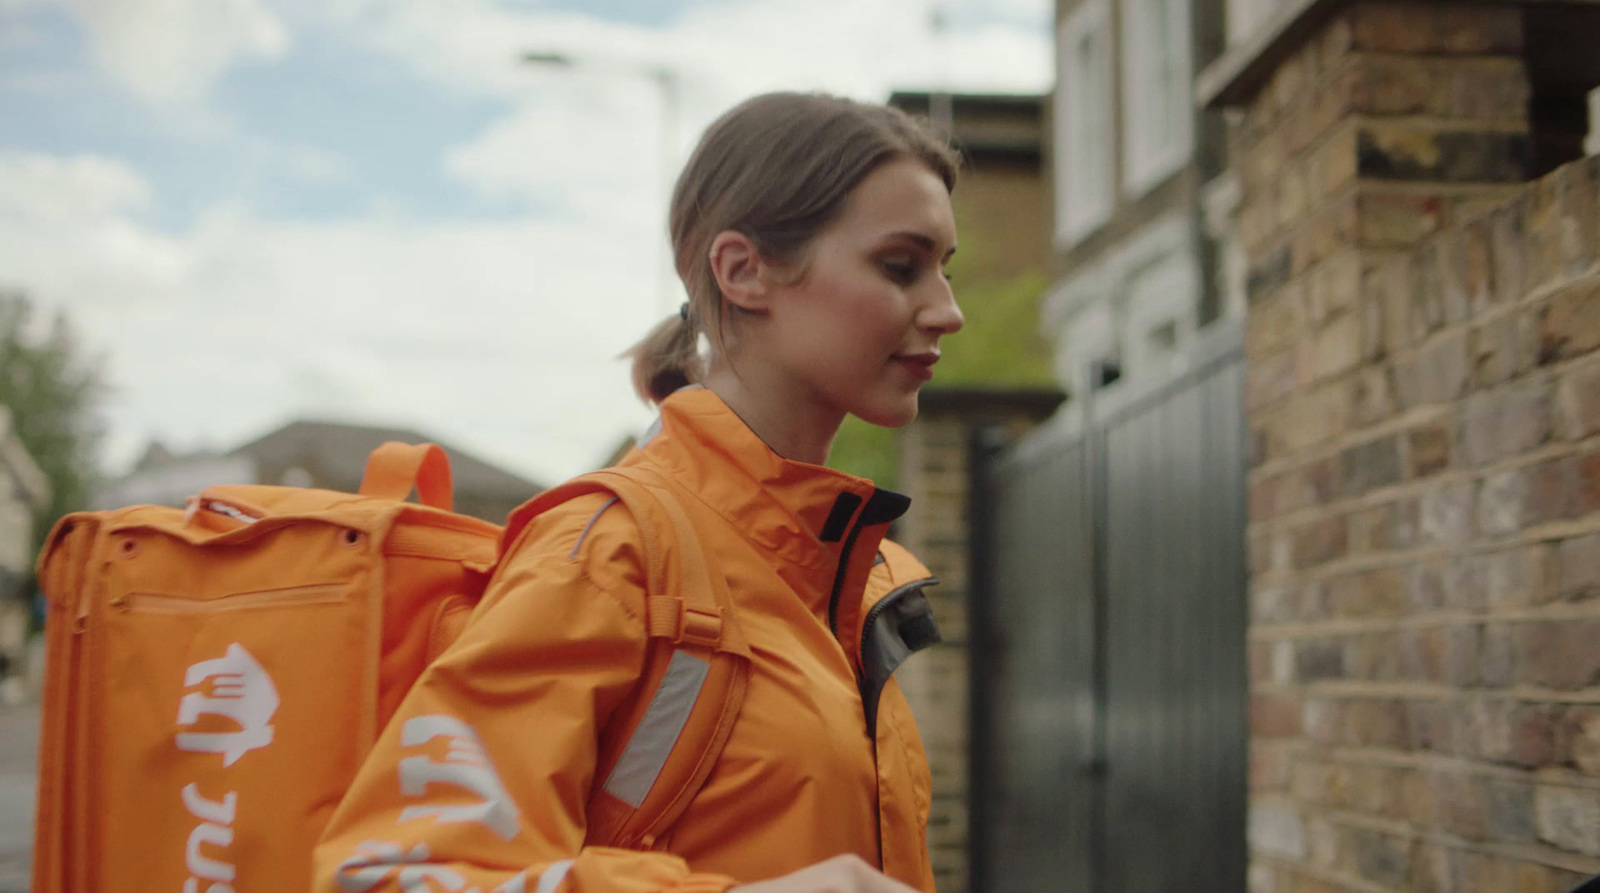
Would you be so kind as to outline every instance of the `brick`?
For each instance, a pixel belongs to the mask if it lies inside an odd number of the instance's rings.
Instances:
[[[1307,185],[1312,190],[1311,197],[1314,205],[1339,193],[1357,179],[1357,143],[1355,122],[1350,122],[1328,137],[1323,145],[1314,150],[1307,162]]]
[[[1489,823],[1487,795],[1483,781],[1473,776],[1454,773],[1434,772],[1426,775],[1434,808],[1433,826],[1450,834],[1471,840],[1482,840],[1486,835]]]
[[[1448,110],[1449,100],[1447,72],[1426,58],[1414,55],[1377,55],[1364,57],[1359,64],[1359,76],[1352,99],[1352,111],[1360,114],[1375,115],[1402,115],[1443,114]]]
[[[1411,700],[1405,706],[1406,745],[1409,750],[1455,753],[1454,735],[1456,723],[1454,713],[1450,705],[1430,700]]]
[[[1401,439],[1397,436],[1389,436],[1347,448],[1340,455],[1342,488],[1341,495],[1347,497],[1359,495],[1369,490],[1391,485],[1402,479]]]
[[[1592,594],[1600,590],[1600,533],[1562,541],[1556,551],[1556,564],[1559,569],[1557,589],[1561,597],[1572,598]]]
[[[1296,807],[1288,803],[1257,800],[1249,804],[1247,828],[1247,836],[1251,851],[1265,856],[1293,861],[1302,860],[1306,853],[1305,826],[1303,817]]]
[[[1569,759],[1573,767],[1584,774],[1600,776],[1600,707],[1586,706],[1570,709],[1565,717],[1563,734]]]
[[[1570,495],[1570,503],[1567,508],[1569,517],[1583,517],[1600,511],[1600,449],[1575,456],[1574,463],[1575,488]]]
[[[1504,536],[1537,524],[1570,516],[1579,483],[1576,463],[1570,456],[1522,466],[1490,477],[1485,481],[1481,491],[1478,516],[1480,529],[1489,535]]]
[[[1457,688],[1477,686],[1481,681],[1482,627],[1469,624],[1459,624],[1436,630],[1443,643],[1443,677],[1440,681]]]
[[[1431,484],[1423,493],[1420,504],[1420,537],[1422,542],[1433,545],[1456,546],[1462,545],[1470,539],[1474,530],[1474,504],[1477,499],[1476,486],[1471,480]]]
[[[1297,386],[1296,353],[1292,350],[1281,350],[1267,356],[1251,355],[1246,368],[1246,408],[1253,410],[1279,401],[1293,393]]]
[[[1360,299],[1363,265],[1361,253],[1353,249],[1339,253],[1313,268],[1307,275],[1307,304],[1308,318],[1313,325],[1320,325],[1330,318],[1357,307]]]
[[[1360,5],[1352,11],[1353,45],[1355,49],[1404,54],[1422,54],[1435,50],[1436,28],[1432,10],[1422,4],[1384,4],[1374,3]]]
[[[1495,303],[1497,297],[1494,280],[1493,253],[1490,222],[1486,216],[1467,221],[1460,229],[1460,256],[1462,285],[1473,313],[1482,313]]]
[[[1496,303],[1509,304],[1520,300],[1524,294],[1527,272],[1525,249],[1526,213],[1526,193],[1519,193],[1517,197],[1489,215],[1488,221]]]
[[[1438,682],[1444,678],[1446,655],[1445,637],[1442,630],[1436,628],[1408,630],[1398,636],[1399,655],[1399,668],[1403,678],[1412,681]]]
[[[1337,639],[1302,640],[1295,645],[1295,674],[1298,681],[1308,682],[1343,678],[1346,676],[1344,644]]]
[[[1365,681],[1387,682],[1402,679],[1403,645],[1396,644],[1404,640],[1406,634],[1378,633],[1345,637],[1343,642],[1342,667],[1348,678]]]
[[[1477,6],[1469,4],[1436,4],[1433,10],[1437,17],[1433,32],[1436,39],[1434,49],[1447,54],[1471,55],[1519,55],[1524,47],[1524,21],[1519,8],[1511,7]]]
[[[1383,248],[1403,248],[1413,246],[1438,231],[1443,222],[1443,204],[1438,197],[1364,191],[1357,196],[1357,211],[1359,215],[1358,237],[1362,247]]]
[[[1357,619],[1399,617],[1409,614],[1410,594],[1410,569],[1400,567],[1354,573],[1326,580],[1325,597],[1329,614],[1337,619]]]
[[[1539,785],[1534,795],[1539,839],[1558,847],[1591,856],[1600,856],[1600,790],[1571,788],[1552,785]]]
[[[1287,790],[1289,784],[1292,762],[1289,751],[1282,742],[1275,741],[1269,742],[1253,740],[1250,744],[1249,769],[1250,788],[1252,792],[1277,791]]]
[[[1489,839],[1501,843],[1531,843],[1538,839],[1534,805],[1534,786],[1524,781],[1497,777],[1488,779],[1484,783],[1484,791],[1486,811],[1486,832]]]
[[[1453,741],[1464,749],[1465,755],[1526,768],[1542,767],[1549,764],[1555,752],[1556,712],[1550,705],[1500,700],[1477,700],[1460,705],[1451,715]]]
[[[1486,321],[1472,329],[1471,348],[1473,371],[1473,385],[1478,388],[1488,388],[1505,382],[1531,368],[1538,358],[1540,338],[1538,317],[1526,313],[1502,314]]]
[[[1388,504],[1352,511],[1349,516],[1348,548],[1352,554],[1375,554],[1410,548],[1415,544],[1418,522],[1419,507],[1416,500],[1407,499]]]
[[[1377,884],[1394,887],[1402,886],[1406,881],[1410,868],[1412,841],[1366,829],[1351,829],[1350,837],[1356,873],[1363,878]]]
[[[1600,346],[1600,280],[1592,282],[1584,282],[1564,290],[1551,298],[1542,315],[1539,362],[1546,363],[1590,353]]]
[[[1255,584],[1252,589],[1250,601],[1251,605],[1251,621],[1253,625],[1286,623],[1295,619],[1299,613],[1299,593],[1293,587]]]
[[[1464,461],[1470,465],[1477,466],[1493,463],[1525,453],[1545,443],[1552,433],[1553,420],[1551,386],[1547,381],[1533,381],[1511,388],[1474,395],[1468,399],[1463,416],[1461,435]]]
[[[1343,729],[1344,703],[1338,700],[1322,698],[1307,698],[1303,704],[1302,723],[1305,737],[1315,743],[1330,745],[1342,743]]]
[[[1312,364],[1312,381],[1335,376],[1353,369],[1361,363],[1363,356],[1363,321],[1360,315],[1345,313],[1332,319],[1312,336],[1311,348]]]
[[[1407,744],[1407,732],[1405,703],[1397,700],[1369,699],[1355,699],[1344,705],[1343,716],[1344,731],[1343,743],[1352,746],[1403,749]]]
[[[1292,532],[1292,544],[1293,566],[1297,568],[1311,567],[1343,557],[1347,551],[1347,525],[1342,517],[1332,516],[1301,525]]]
[[[1600,219],[1595,206],[1595,186],[1589,164],[1580,162],[1564,166],[1528,188],[1528,258],[1530,287],[1551,283],[1586,269],[1594,259]]]
[[[1385,366],[1370,366],[1362,369],[1350,380],[1350,404],[1352,408],[1352,421],[1358,426],[1364,427],[1376,424],[1392,416],[1396,410],[1396,401],[1389,368]]]
[[[1559,384],[1557,401],[1560,411],[1562,436],[1567,439],[1576,440],[1585,438],[1600,432],[1600,365],[1590,365],[1572,371],[1563,376]]]
[[[1510,686],[1515,678],[1515,643],[1510,626],[1490,624],[1483,628],[1481,640],[1482,647],[1479,670],[1483,685],[1493,688],[1504,688]]]
[[[1562,690],[1581,689],[1600,683],[1600,649],[1595,646],[1600,640],[1600,620],[1580,619],[1520,623],[1513,630],[1517,682]]]
[[[1246,350],[1253,363],[1257,357],[1269,356],[1296,346],[1305,325],[1303,307],[1294,291],[1279,291],[1269,298],[1262,299],[1252,304],[1246,317]]]
[[[1406,472],[1408,477],[1413,479],[1425,477],[1450,468],[1455,428],[1448,420],[1433,422],[1410,429],[1405,435]]]
[[[1418,563],[1411,566],[1408,584],[1408,603],[1413,614],[1419,614],[1437,610],[1447,604],[1443,575],[1440,569],[1430,564]]]
[[[1494,130],[1442,130],[1433,126],[1414,123],[1401,124],[1378,121],[1362,127],[1357,134],[1358,173],[1361,178],[1384,181],[1412,181],[1446,183],[1517,183],[1525,180],[1531,157],[1531,141],[1526,133]]]
[[[1559,568],[1555,549],[1545,543],[1535,543],[1484,555],[1483,572],[1487,602],[1493,608],[1523,607],[1548,602],[1554,593]]]
[[[1449,67],[1444,89],[1448,98],[1448,108],[1444,111],[1452,117],[1464,119],[1494,119],[1521,122],[1527,121],[1530,92],[1527,70],[1520,59],[1511,58],[1454,61]]]
[[[1439,334],[1423,344],[1410,356],[1397,358],[1394,362],[1394,380],[1399,404],[1406,408],[1454,401],[1463,395],[1470,380],[1471,366],[1468,356],[1468,340],[1466,331],[1458,330]]]
[[[1404,350],[1420,339],[1421,334],[1413,329],[1410,311],[1410,293],[1412,285],[1409,266],[1406,258],[1393,258],[1373,264],[1363,275],[1362,290],[1364,309],[1368,318],[1376,318],[1376,324],[1369,327],[1382,334],[1377,340],[1381,344],[1385,355],[1391,355]]]
[[[1356,196],[1352,194],[1329,201],[1314,212],[1294,231],[1290,241],[1292,275],[1298,276],[1356,243],[1359,217],[1356,208]]]
[[[1332,501],[1340,491],[1340,482],[1341,466],[1337,457],[1330,457],[1310,464],[1303,468],[1300,478],[1301,491],[1300,504],[1308,506],[1316,506],[1325,505]]]
[[[1487,573],[1487,560],[1484,556],[1456,554],[1446,560],[1440,572],[1444,595],[1444,605],[1456,611],[1475,612],[1483,610],[1487,603],[1486,579]]]
[[[1298,700],[1288,696],[1257,693],[1251,697],[1250,712],[1251,735],[1261,738],[1295,737],[1301,734],[1301,706]]]

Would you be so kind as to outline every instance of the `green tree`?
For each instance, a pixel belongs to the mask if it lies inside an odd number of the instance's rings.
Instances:
[[[38,544],[57,518],[87,505],[95,480],[96,458],[103,430],[98,408],[106,392],[99,358],[86,355],[64,312],[42,320],[26,294],[0,291],[0,404],[10,409],[16,435],[49,480],[52,490],[51,504],[36,520],[35,537]]]

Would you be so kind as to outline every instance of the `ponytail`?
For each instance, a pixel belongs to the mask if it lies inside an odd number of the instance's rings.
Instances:
[[[686,310],[674,314],[655,326],[647,335],[623,355],[633,358],[632,375],[634,389],[641,399],[651,404],[658,404],[675,391],[702,378],[704,362],[698,351],[698,333]]]

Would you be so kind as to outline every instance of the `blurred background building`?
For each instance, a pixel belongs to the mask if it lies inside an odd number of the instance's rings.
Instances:
[[[227,451],[175,454],[154,442],[128,475],[102,488],[95,496],[95,505],[101,509],[140,503],[181,506],[189,496],[218,484],[276,484],[355,492],[359,490],[368,456],[384,442],[424,443],[440,441],[414,430],[301,419]],[[445,446],[451,464],[455,511],[501,524],[512,509],[536,495],[543,487],[457,448]]]

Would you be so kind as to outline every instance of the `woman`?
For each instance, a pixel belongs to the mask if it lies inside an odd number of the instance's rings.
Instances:
[[[613,849],[596,813],[600,788],[612,792],[617,761],[640,736],[618,745],[619,717],[640,703],[657,628],[644,533],[671,538],[670,525],[597,492],[572,498],[539,513],[503,561],[465,634],[424,674],[373,751],[317,848],[317,890],[640,891],[747,891],[751,893],[892,893],[933,888],[926,846],[929,774],[909,710],[887,673],[932,632],[918,591],[927,573],[882,537],[907,500],[822,466],[846,413],[886,427],[909,423],[938,356],[939,341],[964,322],[943,272],[957,239],[949,198],[957,160],[945,143],[898,110],[816,95],[772,94],[740,104],[708,129],[676,186],[670,220],[677,267],[691,300],[635,348],[635,384],[663,413],[657,429],[622,465],[658,478],[726,588],[732,624],[748,644],[747,684],[726,738],[667,830]]]

